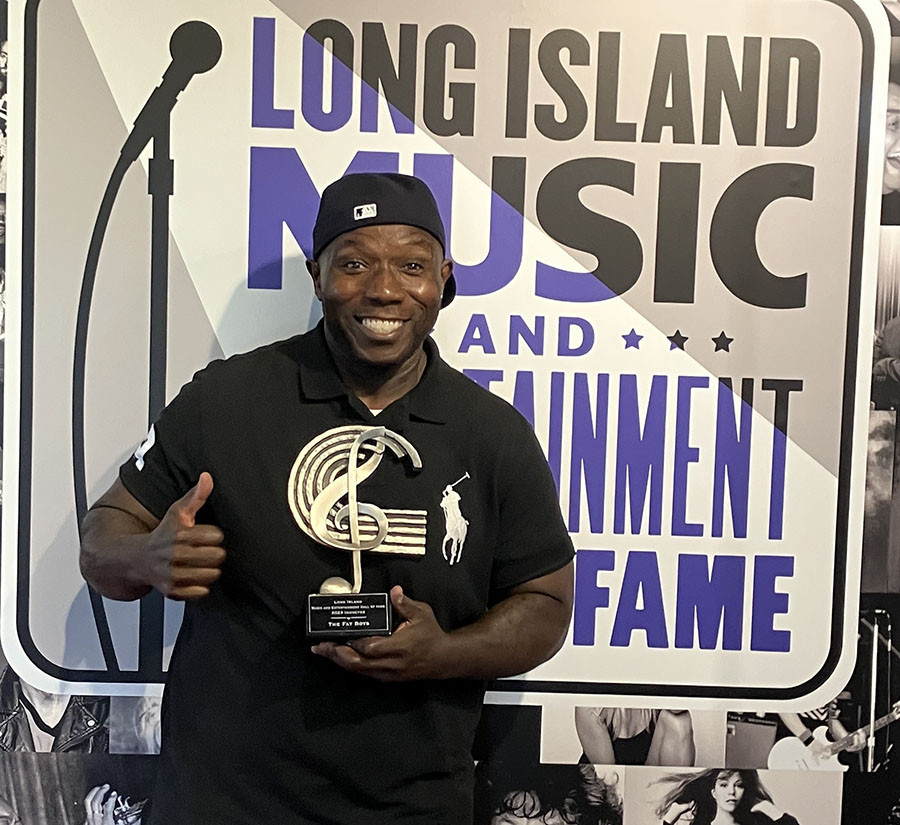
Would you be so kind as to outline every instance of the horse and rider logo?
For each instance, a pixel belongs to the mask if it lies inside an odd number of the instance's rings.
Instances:
[[[453,489],[463,481],[471,477],[467,471],[460,479],[444,488],[440,505],[445,515],[445,534],[442,544],[442,554],[451,566],[460,560],[467,533],[468,522],[463,516],[460,509],[461,496]]]

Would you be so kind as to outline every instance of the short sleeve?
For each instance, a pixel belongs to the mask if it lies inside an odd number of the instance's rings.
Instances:
[[[134,453],[119,469],[119,477],[126,489],[153,515],[161,519],[171,504],[195,485],[200,474],[206,468],[202,466],[201,405],[201,381],[199,375],[184,387],[160,415]]]
[[[567,564],[574,556],[573,545],[560,511],[556,486],[543,452],[530,426],[515,413],[518,419],[505,440],[503,457],[500,468],[500,541],[496,551],[492,576],[492,588],[496,591],[504,591],[535,578],[554,572]]]

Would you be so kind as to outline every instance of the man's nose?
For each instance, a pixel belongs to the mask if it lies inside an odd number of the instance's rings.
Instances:
[[[372,268],[366,283],[366,297],[372,300],[380,302],[391,302],[400,300],[402,296],[402,290],[399,275],[389,263],[381,262]]]

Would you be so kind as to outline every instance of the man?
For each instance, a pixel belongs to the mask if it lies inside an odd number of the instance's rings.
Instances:
[[[486,679],[523,673],[553,655],[565,639],[571,610],[573,548],[561,520],[551,475],[529,426],[513,409],[444,364],[428,334],[456,291],[437,207],[425,184],[406,175],[349,175],[324,190],[313,235],[313,259],[308,265],[325,322],[307,334],[211,365],[199,373],[162,414],[147,439],[85,519],[81,570],[100,593],[133,600],[153,588],[188,603],[165,690],[159,779],[151,816],[152,824],[339,823],[457,825],[472,820],[472,747]],[[400,624],[391,636],[306,643],[306,596],[350,571],[351,561],[339,548],[365,542],[375,550],[354,555],[354,583],[365,577],[363,592],[388,592]],[[456,488],[460,513],[467,523],[464,549],[451,567],[443,553],[442,490],[469,474]]]
[[[900,83],[893,81],[889,83],[888,90],[886,127],[883,173],[881,225],[900,225]]]
[[[19,751],[37,752],[104,753],[108,751],[109,733],[109,698],[56,694],[45,692],[25,682],[7,666],[0,674],[0,752]]]
[[[775,746],[777,750],[769,754],[767,767],[778,769],[792,769],[796,764],[805,769],[822,769],[844,770],[836,756],[823,758],[824,745],[821,739],[815,739],[814,732],[819,728],[824,728],[826,739],[833,742],[850,738],[844,751],[851,753],[861,751],[866,745],[865,731],[857,730],[851,735],[839,718],[840,709],[838,704],[839,696],[826,705],[798,713],[779,712]],[[794,742],[796,737],[806,750],[792,747],[786,752],[779,743],[783,740]]]

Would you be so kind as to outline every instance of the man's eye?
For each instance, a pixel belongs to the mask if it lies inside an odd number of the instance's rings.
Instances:
[[[406,269],[412,271],[419,272],[423,270],[424,268],[422,264],[418,262],[413,261],[406,264]]]

